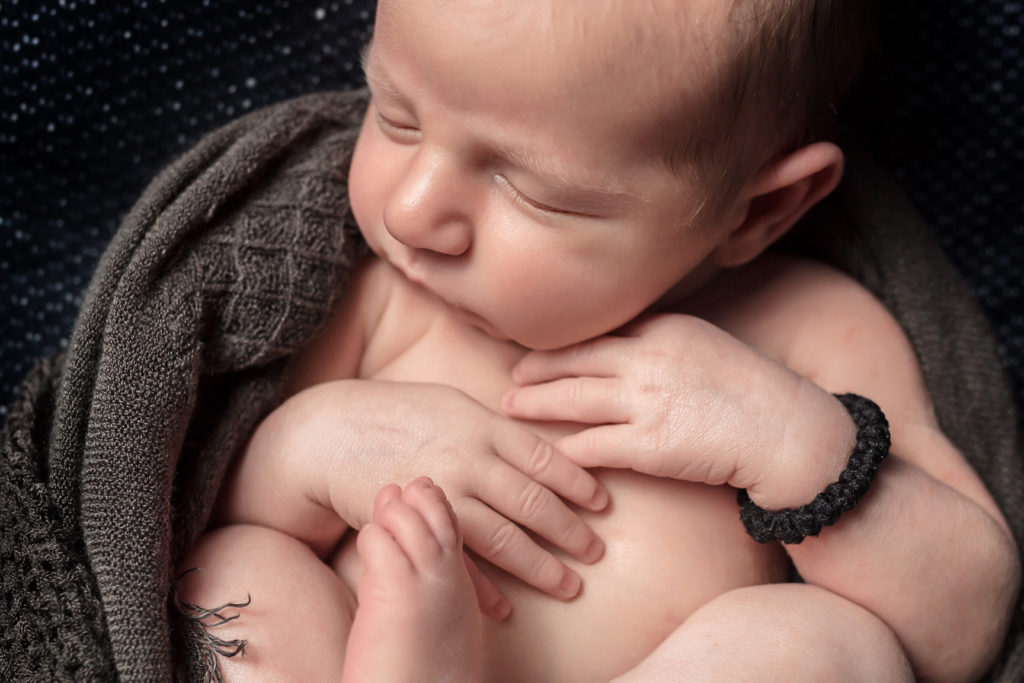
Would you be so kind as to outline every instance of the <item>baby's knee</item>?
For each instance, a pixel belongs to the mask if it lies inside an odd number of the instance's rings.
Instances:
[[[215,657],[226,680],[266,679],[279,680],[315,680],[340,675],[345,647],[355,610],[355,598],[351,591],[304,543],[279,532],[254,525],[233,525],[212,531],[204,535],[180,565],[183,575],[175,593],[179,603],[197,608],[185,607],[194,619],[203,615],[204,633],[232,646],[215,648],[222,652]],[[228,658],[223,654],[236,648],[244,641],[244,652]]]
[[[779,674],[779,680],[913,681],[913,675],[907,659],[895,635],[882,621],[868,611],[841,597],[818,587],[802,584],[770,584],[739,589],[722,595],[694,614],[689,626],[704,637],[725,637],[747,652],[752,660]]]
[[[914,681],[909,664],[895,636],[881,620],[862,608],[836,595],[819,588],[802,584],[769,584],[738,589],[722,594],[693,613],[634,673],[622,680],[647,680],[672,679],[698,681],[735,680],[794,682],[832,680],[876,682]]]

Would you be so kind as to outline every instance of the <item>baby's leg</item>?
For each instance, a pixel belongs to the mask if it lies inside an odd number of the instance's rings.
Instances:
[[[221,640],[246,640],[244,656],[216,658],[226,681],[265,680],[335,680],[392,683],[428,680],[470,682],[482,678],[482,616],[465,562],[456,518],[442,491],[426,479],[417,479],[403,491],[396,486],[385,487],[377,496],[373,521],[360,532],[356,543],[364,566],[358,584],[358,602],[342,580],[304,544],[291,537],[263,527],[248,525],[228,526],[205,534],[181,566],[200,569],[185,575],[177,595],[181,601],[205,607],[250,601],[244,608],[223,610],[222,616],[240,616],[211,630]]]
[[[814,586],[802,584],[768,584],[738,589],[723,594],[698,610],[638,667],[616,680],[625,682],[675,680],[700,681],[814,682],[821,681],[912,682],[914,678],[909,664],[896,638],[887,626],[871,613],[839,596]]]
[[[421,477],[402,490],[393,485],[383,488],[376,499],[373,522],[362,529],[356,542],[364,567],[358,583],[358,610],[349,640],[343,680],[374,682],[450,681],[469,682],[481,679],[483,632],[482,617],[464,558],[461,538],[455,516],[441,489]]]
[[[242,609],[225,609],[220,612],[226,617],[238,614],[238,619],[210,628],[209,633],[223,640],[246,640],[245,652],[232,657],[216,656],[220,671],[226,681],[269,680],[321,681],[338,679],[344,663],[345,647],[356,610],[355,597],[341,579],[304,544],[292,537],[264,527],[249,525],[234,525],[217,529],[204,535],[181,566],[186,569],[199,568],[184,575],[178,594],[180,600],[206,608],[249,601]]]

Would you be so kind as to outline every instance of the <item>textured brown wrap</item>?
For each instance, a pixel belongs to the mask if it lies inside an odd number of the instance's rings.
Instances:
[[[364,250],[348,209],[346,171],[365,103],[365,92],[308,95],[252,114],[214,132],[157,177],[122,224],[95,272],[66,353],[40,361],[12,405],[3,438],[0,468],[0,680],[168,680],[189,667],[175,652],[168,599],[174,565],[204,527],[226,467],[258,421],[278,403],[289,358],[316,330],[341,297],[351,267]],[[790,244],[817,253],[864,281],[900,319],[918,352],[943,426],[982,475],[1021,537],[1024,487],[1013,410],[990,333],[971,296],[899,193],[867,164],[855,164],[840,193],[809,220],[838,238],[821,241],[822,230],[802,232],[815,237]],[[1014,681],[1024,668],[1020,649],[1013,638],[1002,678]]]
[[[65,355],[44,361],[27,380],[9,415],[0,464],[0,589],[0,679],[113,679],[113,671],[126,680],[169,680],[172,676],[172,647],[167,605],[172,566],[204,526],[226,467],[260,418],[278,402],[282,374],[290,355],[307,340],[334,306],[362,246],[347,209],[347,166],[365,104],[364,93],[313,95],[257,112],[214,132],[157,177],[122,224],[96,269]]]

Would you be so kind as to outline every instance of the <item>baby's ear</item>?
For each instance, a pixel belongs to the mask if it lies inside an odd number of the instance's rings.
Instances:
[[[842,174],[844,157],[842,151],[834,144],[827,142],[816,142],[794,151],[761,172],[742,194],[739,206],[740,212],[736,224],[712,254],[715,263],[724,267],[734,267],[750,261],[784,234],[815,204],[831,192],[839,182]]]

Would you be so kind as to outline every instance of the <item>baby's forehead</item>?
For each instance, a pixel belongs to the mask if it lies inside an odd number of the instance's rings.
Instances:
[[[548,97],[574,98],[584,108],[593,95],[610,90],[629,100],[639,113],[666,108],[672,111],[702,92],[705,79],[712,73],[725,15],[731,3],[725,0],[530,0],[526,2],[494,2],[490,0],[381,0],[382,15],[419,14],[426,5],[435,8],[414,25],[419,38],[434,40],[447,35],[455,73],[470,59],[478,72],[490,71],[494,79],[512,83],[519,81]]]
[[[731,1],[722,0],[554,0],[548,34],[534,34],[539,70],[561,63],[565,97],[581,97],[610,88],[629,102],[634,125],[648,128],[656,146],[664,146],[662,136],[669,130],[679,131],[687,128],[686,121],[708,114],[709,93],[719,85],[730,59],[727,23]]]
[[[666,131],[684,129],[689,109],[701,101],[707,69],[706,47],[720,21],[722,0],[534,0],[512,3],[477,0],[381,0],[373,51],[380,59],[370,58],[370,84],[383,91],[383,72],[391,71],[406,87],[426,94],[422,101],[440,108],[470,129],[475,126],[483,138],[504,135],[536,150],[557,149],[586,167],[603,158],[649,162],[666,158]]]
[[[668,67],[682,68],[692,60],[708,60],[732,4],[731,0],[529,0],[525,2],[495,2],[491,0],[380,0],[380,12],[384,15],[417,13],[432,6],[434,21],[418,22],[417,27],[421,34],[450,33],[471,41],[481,54],[505,42],[512,42],[538,64],[556,68],[560,65],[575,70],[580,77],[606,77],[625,71],[635,78],[646,73],[663,71]],[[471,34],[450,29],[471,27]]]
[[[523,27],[522,38],[549,63],[561,62],[573,66],[580,80],[609,79],[622,76],[641,82],[655,78],[665,85],[681,81],[687,72],[704,67],[713,62],[728,3],[722,0],[543,0],[539,5],[548,8],[542,17],[525,13],[520,18],[529,20],[531,25]]]

